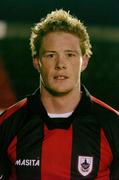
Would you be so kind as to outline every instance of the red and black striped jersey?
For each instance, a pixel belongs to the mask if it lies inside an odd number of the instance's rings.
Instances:
[[[119,180],[119,119],[118,112],[101,101],[90,95],[88,91],[83,87],[83,92],[81,100],[72,115],[67,118],[50,118],[47,113],[40,99],[40,95],[39,90],[19,102],[6,110],[0,117],[0,179],[9,180]]]

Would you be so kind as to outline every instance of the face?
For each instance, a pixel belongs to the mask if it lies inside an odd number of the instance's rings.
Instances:
[[[55,95],[60,96],[68,93],[72,91],[79,91],[80,83],[80,75],[82,70],[84,70],[87,64],[87,58],[82,57],[81,53],[80,46],[79,38],[76,36],[72,34],[64,32],[51,32],[46,35],[43,39],[40,51],[40,58],[38,59],[33,59],[36,64],[37,69],[40,71],[41,81],[41,91],[43,90],[47,91],[53,95]]]

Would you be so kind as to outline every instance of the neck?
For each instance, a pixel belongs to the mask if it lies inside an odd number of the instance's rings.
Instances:
[[[54,96],[51,94],[45,89],[42,89],[41,87],[41,100],[47,112],[52,113],[63,113],[70,112],[74,111],[74,110],[78,104],[81,98],[81,93],[79,89],[73,90],[75,91],[70,92],[66,95],[62,96]]]

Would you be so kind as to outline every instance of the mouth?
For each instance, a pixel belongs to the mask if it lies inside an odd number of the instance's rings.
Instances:
[[[63,80],[68,79],[68,77],[64,75],[58,75],[54,77],[54,79],[59,80]]]

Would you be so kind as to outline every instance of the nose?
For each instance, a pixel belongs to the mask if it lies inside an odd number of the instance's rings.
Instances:
[[[66,69],[66,60],[64,56],[60,55],[58,55],[56,61],[55,69],[59,70],[62,69]]]

